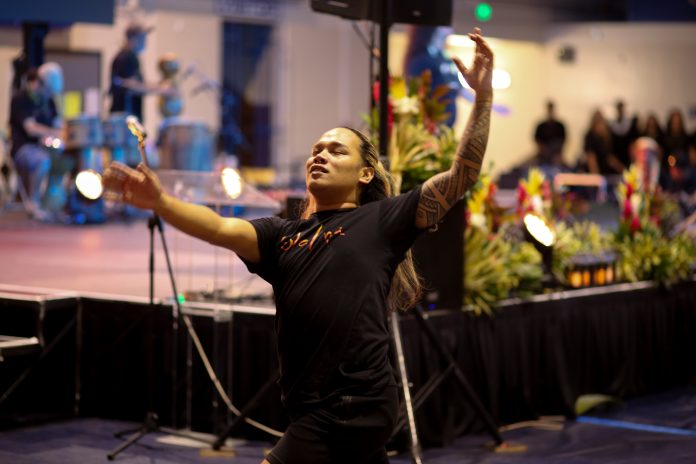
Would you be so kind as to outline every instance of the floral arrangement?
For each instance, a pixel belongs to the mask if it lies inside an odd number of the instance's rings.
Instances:
[[[680,218],[679,206],[659,191],[646,191],[635,168],[626,171],[617,190],[621,216],[618,230],[612,234],[604,231],[596,224],[588,222],[571,223],[574,209],[581,208],[571,193],[563,195],[553,191],[550,182],[541,170],[532,168],[518,186],[516,209],[507,213],[495,203],[496,185],[488,174],[483,174],[467,196],[466,227],[464,233],[464,304],[478,314],[492,315],[497,301],[514,296],[524,296],[541,291],[542,257],[532,244],[525,241],[520,219],[530,212],[539,215],[555,228],[556,233],[551,270],[558,283],[568,285],[566,273],[577,256],[601,256],[614,253],[618,256],[616,272],[618,278],[626,281],[653,280],[668,285],[688,277],[696,260],[696,244],[686,236],[669,237],[669,233]],[[420,77],[412,79],[394,78],[390,79],[390,91],[388,125],[390,170],[395,181],[397,192],[408,190],[450,167],[459,143],[452,129],[445,125],[447,88],[443,86],[433,89],[431,75],[426,71]],[[366,119],[375,134],[378,124],[376,108]],[[380,97],[375,89],[375,100]]]
[[[482,173],[477,182],[468,195],[466,213],[466,222],[473,227],[486,231],[497,232],[503,220],[503,210],[498,205],[495,200],[495,195],[497,191],[497,185],[492,180],[491,176],[486,173]]]
[[[654,280],[663,285],[669,286],[688,277],[696,260],[696,244],[686,235],[677,235],[670,239],[668,235],[668,227],[676,213],[674,203],[666,198],[660,191],[646,191],[640,183],[637,169],[633,167],[624,172],[622,182],[617,189],[617,197],[621,206],[621,217],[619,227],[614,237],[614,246],[620,257],[619,264],[619,277],[630,282],[645,280]]]
[[[504,217],[503,211],[495,201],[496,185],[488,174],[483,173],[468,195],[467,204],[467,224],[464,234],[464,303],[476,313],[492,315],[496,302],[510,296],[512,292],[521,295],[532,293],[538,288],[542,278],[541,255],[531,244],[515,238],[511,230],[514,225],[512,221]]]
[[[426,70],[420,77],[409,79],[395,77],[390,79],[390,93],[388,110],[389,158],[390,171],[394,179],[397,192],[406,191],[425,181],[435,173],[443,171],[450,167],[456,151],[458,143],[453,130],[444,124],[449,115],[446,110],[448,89],[447,85],[441,85],[433,89],[431,72]],[[378,122],[378,110],[375,108],[368,119],[373,134],[377,134]],[[379,98],[379,88],[376,84],[372,94],[377,102]],[[378,144],[378,139],[375,135],[372,142]]]
[[[618,236],[622,237],[627,236],[631,236],[645,229],[649,224],[649,196],[642,188],[637,169],[635,165],[623,173],[623,178],[617,189],[617,197],[621,211],[621,219],[619,225]]]
[[[542,171],[536,168],[530,168],[527,179],[523,179],[519,182],[517,190],[517,215],[521,218],[526,214],[531,212],[547,219],[551,218],[552,212],[552,193],[549,181],[545,177]]]

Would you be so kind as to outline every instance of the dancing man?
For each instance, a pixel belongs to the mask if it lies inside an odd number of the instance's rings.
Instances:
[[[314,145],[306,163],[307,202],[305,212],[300,220],[288,220],[272,217],[248,221],[237,218],[222,218],[207,207],[186,203],[163,192],[155,174],[142,164],[135,170],[119,164],[112,165],[105,174],[106,187],[132,205],[153,210],[166,221],[186,233],[236,252],[249,268],[273,285],[276,307],[276,323],[282,399],[291,419],[289,427],[262,464],[363,463],[388,463],[385,447],[398,415],[398,391],[389,360],[390,339],[387,321],[389,311],[409,308],[419,299],[419,281],[405,256],[420,232],[435,225],[478,179],[488,138],[492,98],[493,53],[477,28],[469,36],[475,43],[475,57],[470,68],[457,59],[453,61],[477,95],[452,168],[439,173],[412,191],[392,198],[389,175],[381,164],[376,149],[362,133],[348,128],[336,128],[324,133]]]

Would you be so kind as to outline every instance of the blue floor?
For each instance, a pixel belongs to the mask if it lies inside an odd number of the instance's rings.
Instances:
[[[512,444],[526,445],[527,451],[519,453],[493,453],[483,446],[492,440],[487,435],[462,437],[446,447],[424,450],[424,462],[430,464],[479,463],[499,464],[551,463],[696,463],[696,388],[673,391],[630,401],[617,411],[600,415],[595,413],[587,422],[566,421],[561,430],[546,430],[530,427],[504,432],[503,437]],[[113,437],[114,432],[138,425],[98,419],[76,419],[68,421],[0,432],[0,463],[25,464],[56,464],[60,463],[83,464],[107,462],[106,454],[122,442]],[[159,443],[155,440],[163,434],[151,433],[118,456],[115,462],[134,464],[234,463],[239,464],[259,464],[270,444],[265,442],[253,442],[236,447],[237,457],[214,457],[202,456],[199,450]],[[407,464],[411,462],[409,455],[403,454],[391,459],[392,464]]]

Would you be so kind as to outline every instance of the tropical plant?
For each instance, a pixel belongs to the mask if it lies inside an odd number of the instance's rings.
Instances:
[[[679,281],[688,278],[696,261],[696,245],[687,235],[678,235],[671,239],[667,238],[656,227],[649,227],[630,236],[617,235],[615,244],[615,248],[620,257],[618,265],[619,277],[630,282],[646,280],[653,280],[668,287]]]
[[[571,225],[561,222],[557,223],[555,228],[556,232],[556,240],[553,246],[552,273],[558,282],[563,284],[567,284],[566,271],[571,264],[573,257],[582,254],[586,254],[598,256],[612,249],[613,245],[612,241],[611,234],[602,230],[597,224],[587,221],[583,221]]]
[[[425,181],[434,174],[448,169],[451,165],[458,143],[453,130],[444,124],[448,117],[446,110],[448,89],[447,85],[441,85],[433,89],[431,71],[425,71],[420,77],[409,79],[395,77],[390,80],[390,89],[388,114],[389,156],[390,172],[394,178],[397,192],[409,190]],[[378,124],[378,113],[376,107],[367,119],[373,134],[377,134]],[[379,144],[378,136],[373,136],[373,143]],[[374,98],[379,99],[379,93],[375,90]]]
[[[614,237],[614,246],[620,257],[618,265],[619,277],[630,282],[645,280],[653,280],[663,285],[669,286],[680,280],[688,278],[696,260],[696,245],[687,235],[680,235],[670,238],[660,226],[664,227],[672,220],[675,213],[673,204],[656,192],[646,192],[641,184],[637,169],[634,167],[624,172],[622,182],[617,189],[617,196],[622,209],[619,228]]]

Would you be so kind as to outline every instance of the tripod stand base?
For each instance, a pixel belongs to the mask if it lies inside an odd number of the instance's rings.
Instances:
[[[485,445],[488,450],[498,454],[506,454],[523,453],[528,451],[528,446],[524,444],[507,442],[504,442],[500,444],[494,443],[489,443]]]

